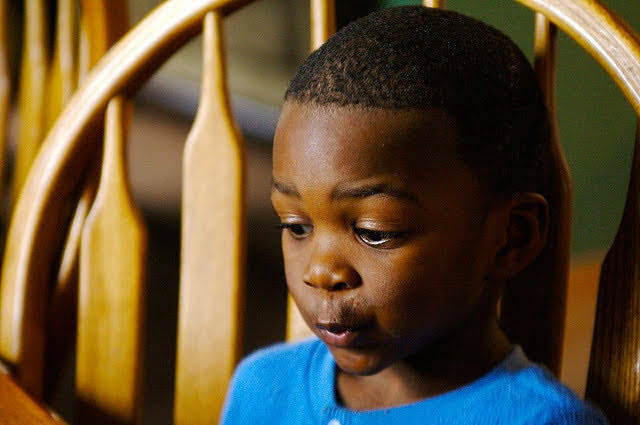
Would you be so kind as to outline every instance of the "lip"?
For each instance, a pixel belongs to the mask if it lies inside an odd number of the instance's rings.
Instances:
[[[362,335],[363,331],[366,327],[365,325],[345,325],[337,323],[316,323],[315,326],[318,331],[318,336],[327,344],[332,346],[345,348],[348,347],[354,347],[359,337]]]

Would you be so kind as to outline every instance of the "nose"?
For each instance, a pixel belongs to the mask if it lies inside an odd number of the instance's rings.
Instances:
[[[361,280],[360,276],[354,268],[347,264],[337,261],[332,255],[321,255],[314,256],[306,268],[303,277],[304,283],[312,287],[323,289],[330,291],[336,291],[356,288],[361,285]]]

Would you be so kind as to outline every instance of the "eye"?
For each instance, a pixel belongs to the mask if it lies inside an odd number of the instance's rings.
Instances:
[[[296,223],[280,223],[278,227],[283,230],[287,230],[293,238],[297,239],[301,239],[306,237],[313,231],[313,226],[309,225],[302,224]]]
[[[359,239],[368,245],[374,247],[383,248],[387,248],[405,234],[405,232],[383,231],[374,230],[356,227],[354,230]]]

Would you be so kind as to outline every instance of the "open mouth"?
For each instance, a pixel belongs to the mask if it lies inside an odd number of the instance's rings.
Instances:
[[[318,335],[326,344],[338,347],[346,347],[353,346],[360,335],[367,326],[365,325],[345,325],[337,323],[316,323],[315,326],[318,331]]]

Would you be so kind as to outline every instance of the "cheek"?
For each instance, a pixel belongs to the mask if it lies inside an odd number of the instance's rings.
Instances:
[[[399,283],[400,290],[380,296],[380,304],[383,308],[376,309],[376,318],[381,329],[390,336],[394,337],[413,338],[419,340],[435,336],[453,327],[475,309],[482,294],[481,287],[469,287],[463,288],[438,285],[431,285],[427,282],[413,282],[405,281]]]
[[[428,239],[396,251],[385,260],[375,262],[376,271],[364,277],[365,285],[371,304],[376,306],[376,317],[381,328],[392,336],[412,336],[436,334],[453,324],[472,310],[483,292],[484,280],[477,258],[469,249],[471,244],[448,244],[446,235],[441,238],[433,234]]]
[[[301,280],[302,272],[300,269],[301,265],[300,256],[300,252],[294,252],[291,246],[290,247],[291,242],[284,231],[281,240],[284,264],[285,275],[288,287],[291,288],[293,282],[299,279]]]
[[[299,300],[302,295],[304,288],[303,276],[307,262],[305,251],[300,249],[299,242],[293,240],[285,234],[282,235],[282,246],[284,263],[285,277],[288,289],[301,308]]]

